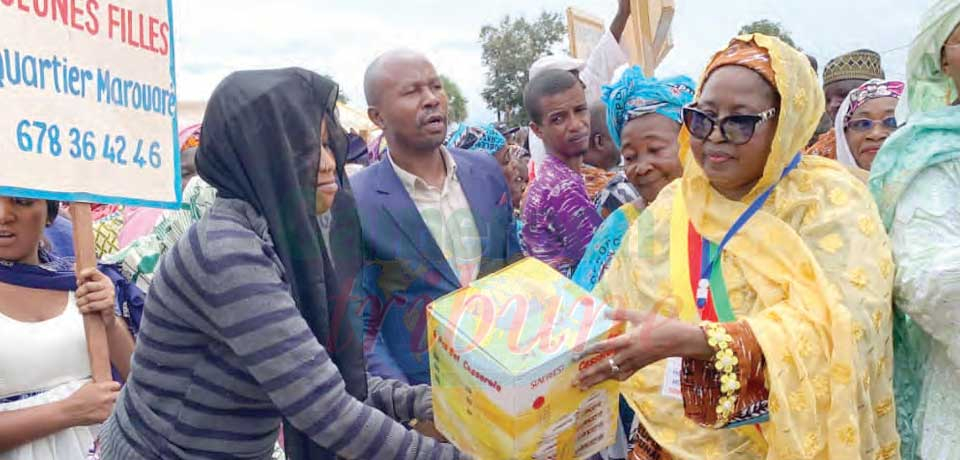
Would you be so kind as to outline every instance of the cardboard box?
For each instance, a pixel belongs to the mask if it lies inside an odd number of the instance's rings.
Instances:
[[[571,385],[580,370],[608,359],[603,355],[584,356],[583,351],[590,345],[622,333],[624,326],[604,318],[609,307],[546,265],[534,259],[526,259],[436,301],[429,308],[428,327],[435,422],[439,431],[461,450],[481,459],[498,460],[513,459],[560,460],[588,458],[615,442],[618,417],[619,382],[609,381],[584,392]]]

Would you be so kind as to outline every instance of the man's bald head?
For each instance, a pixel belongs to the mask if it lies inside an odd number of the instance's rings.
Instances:
[[[391,74],[390,69],[396,66],[415,65],[421,65],[425,63],[432,67],[432,64],[426,56],[419,52],[408,49],[395,49],[386,52],[377,57],[367,68],[364,77],[364,88],[365,96],[368,106],[374,106],[378,104],[382,93],[383,80],[386,76]]]
[[[599,135],[609,138],[609,134],[606,121],[607,119],[607,109],[604,103],[598,101],[590,104],[591,134],[592,136]]]
[[[590,120],[591,128],[589,149],[584,158],[585,163],[598,168],[606,170],[611,170],[620,164],[621,159],[621,155],[619,150],[613,142],[607,126],[607,106],[601,102],[597,101],[590,105]]]
[[[372,62],[365,73],[364,86],[370,120],[382,129],[391,149],[391,154],[402,155],[406,152],[412,154],[434,155],[446,136],[448,101],[440,78],[431,62],[421,53],[404,48],[384,53]]]

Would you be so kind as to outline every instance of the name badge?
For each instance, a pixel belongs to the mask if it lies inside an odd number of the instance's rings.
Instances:
[[[681,380],[682,358],[676,357],[671,357],[666,360],[666,365],[663,385],[660,393],[664,396],[679,400],[683,400],[681,388]]]

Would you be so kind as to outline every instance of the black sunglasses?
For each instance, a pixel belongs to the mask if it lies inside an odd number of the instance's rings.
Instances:
[[[725,141],[735,145],[741,145],[749,142],[755,133],[756,127],[772,118],[778,112],[775,107],[754,115],[731,115],[720,120],[693,107],[683,107],[683,118],[684,124],[693,137],[702,140],[707,139],[718,125],[722,136]]]

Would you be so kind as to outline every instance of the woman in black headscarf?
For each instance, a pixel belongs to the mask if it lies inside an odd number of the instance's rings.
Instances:
[[[411,387],[367,376],[363,366],[360,315],[348,296],[360,264],[359,221],[344,170],[347,140],[335,117],[336,84],[303,69],[234,72],[214,92],[205,115],[197,161],[199,175],[219,191],[212,208],[165,257],[152,283],[131,372],[114,414],[101,433],[104,458],[268,458],[283,417],[287,455],[294,459],[357,458],[460,458],[455,449],[405,429],[399,422],[432,419],[429,387]],[[318,227],[317,216],[330,211],[333,225],[326,239]]]

